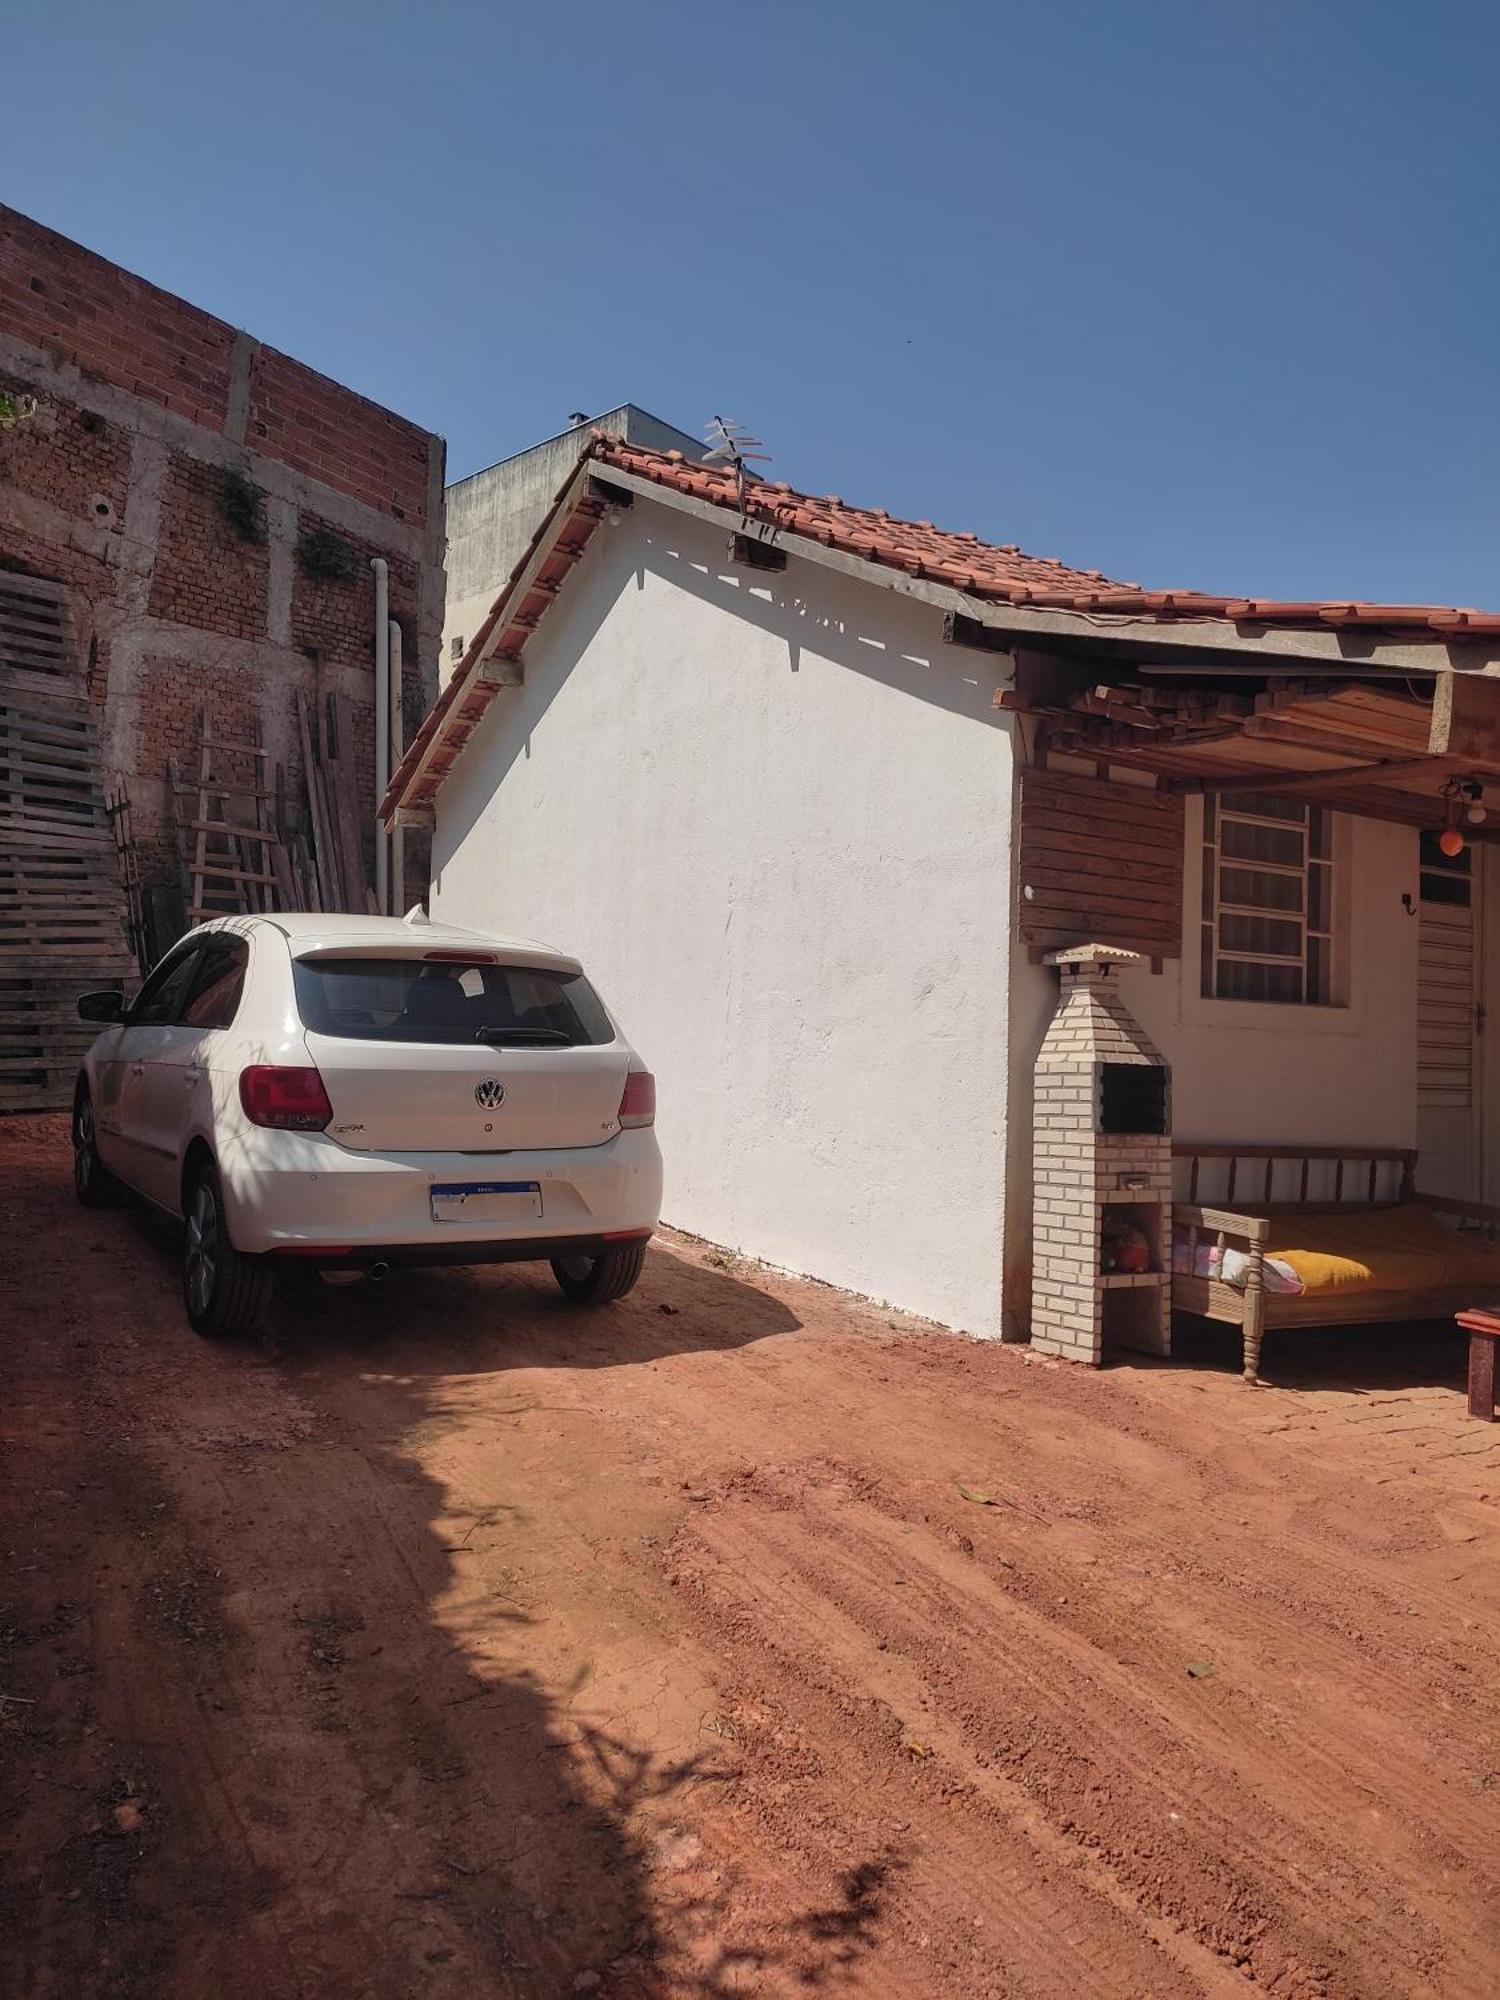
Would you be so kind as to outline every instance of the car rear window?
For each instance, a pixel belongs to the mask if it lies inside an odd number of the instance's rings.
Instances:
[[[605,1010],[583,975],[518,964],[313,956],[294,960],[295,991],[302,1022],[312,1032],[338,1038],[408,1043],[464,1044],[479,1041],[568,1045],[612,1043],[615,1033]]]

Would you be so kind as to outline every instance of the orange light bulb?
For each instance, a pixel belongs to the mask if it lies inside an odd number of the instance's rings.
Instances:
[[[1464,835],[1456,828],[1445,828],[1440,835],[1438,845],[1441,853],[1450,858],[1456,857],[1463,852],[1466,844]]]

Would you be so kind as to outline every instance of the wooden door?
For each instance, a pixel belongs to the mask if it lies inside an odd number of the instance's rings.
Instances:
[[[1480,1197],[1483,1168],[1480,1123],[1483,1013],[1480,992],[1478,861],[1472,845],[1454,858],[1441,855],[1435,833],[1421,835],[1419,942],[1417,1125],[1418,1186],[1430,1192],[1475,1199]]]

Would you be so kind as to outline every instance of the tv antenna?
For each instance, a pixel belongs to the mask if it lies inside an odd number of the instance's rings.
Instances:
[[[743,503],[747,478],[758,476],[748,471],[751,462],[770,463],[769,453],[751,448],[760,445],[763,441],[750,435],[742,424],[715,414],[703,436],[709,448],[705,453],[703,462],[707,464],[721,463],[733,468],[736,477],[739,499]]]

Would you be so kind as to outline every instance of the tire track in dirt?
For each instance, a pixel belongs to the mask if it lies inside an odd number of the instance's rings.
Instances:
[[[1295,1815],[1267,1804],[1264,1795],[1299,1797],[1298,1759],[1259,1773],[1262,1785],[1248,1785],[1222,1752],[1233,1725],[1218,1715],[1184,1732],[1181,1707],[1152,1703],[1148,1680],[1102,1664],[1098,1652],[973,1576],[956,1575],[953,1553],[926,1540],[893,1546],[891,1521],[856,1500],[818,1507],[819,1492],[800,1469],[795,1510],[742,1485],[679,1537],[674,1574],[699,1596],[720,1641],[770,1660],[792,1689],[890,1685],[893,1652],[916,1676],[904,1695],[910,1731],[921,1728],[963,1786],[996,1789],[985,1770],[997,1762],[1063,1838],[1103,1861],[1138,1911],[1184,1927],[1203,1947],[1273,1991],[1358,1997],[1378,1965],[1387,1991],[1427,1994],[1440,1966],[1456,1992],[1481,1991],[1488,1961],[1445,1952],[1441,1928],[1411,1907],[1391,1906],[1389,1882],[1346,1862],[1340,1847],[1319,1836],[1322,1787],[1305,1785]],[[1338,1935],[1362,1937],[1366,1957],[1351,1963],[1338,1948]],[[1267,1858],[1296,1853],[1300,1882]],[[774,1639],[756,1608],[775,1605]],[[906,1573],[893,1593],[893,1566]]]

